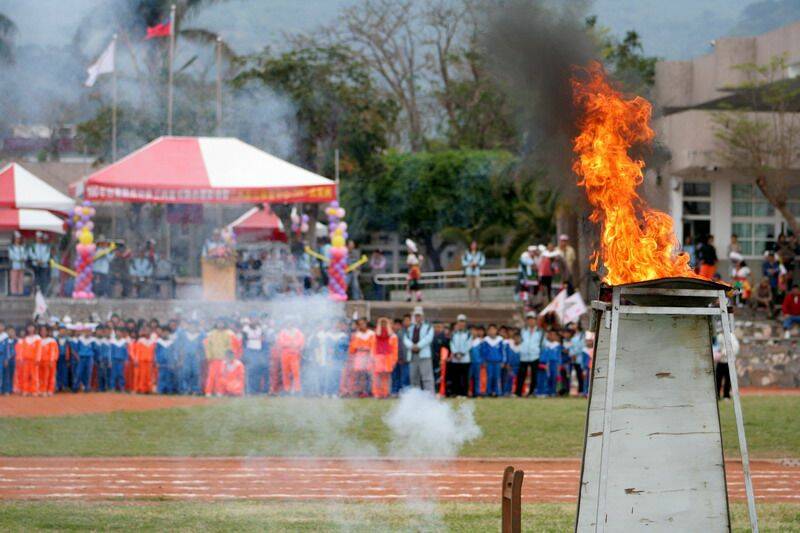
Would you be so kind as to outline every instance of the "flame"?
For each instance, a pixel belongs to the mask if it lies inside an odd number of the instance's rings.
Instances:
[[[643,281],[665,277],[697,277],[689,265],[689,255],[679,252],[680,246],[673,229],[673,220],[669,215],[649,207],[636,191],[643,180],[644,161],[630,157],[628,151],[633,145],[651,142],[655,134],[649,125],[652,105],[642,97],[627,98],[611,86],[601,65],[594,61],[583,73],[588,76],[572,76],[573,99],[581,114],[578,123],[580,133],[573,141],[573,150],[578,156],[572,168],[581,178],[578,185],[585,187],[589,201],[594,209],[589,219],[601,225],[601,251],[595,254],[592,267],[596,271],[600,259],[608,272],[602,281],[612,285]]]

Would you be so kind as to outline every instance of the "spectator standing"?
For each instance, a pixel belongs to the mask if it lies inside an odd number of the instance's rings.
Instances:
[[[478,248],[478,243],[473,240],[470,244],[469,249],[464,252],[461,259],[462,265],[467,282],[468,296],[470,302],[480,302],[480,294],[481,278],[480,280],[481,269],[485,264],[485,255]]]
[[[28,253],[23,241],[21,233],[15,231],[12,244],[9,248],[9,258],[11,263],[10,278],[10,294],[14,296],[21,296],[24,292],[24,271],[26,262],[28,259]]]
[[[129,271],[130,276],[136,289],[137,297],[142,298],[150,296],[154,267],[153,262],[148,257],[147,250],[143,248],[139,251],[137,255],[130,264]],[[220,360],[224,359],[224,354],[220,354]]]
[[[741,255],[742,251],[741,245],[738,240],[738,235],[734,233],[731,235],[731,239],[730,243],[728,247],[727,253],[729,257],[735,253]]]
[[[577,255],[574,248],[570,243],[568,234],[561,234],[559,237],[559,243],[558,248],[562,256],[564,268],[562,272],[562,281],[565,285],[569,294],[572,294],[575,281],[577,277]]]
[[[539,247],[533,245],[528,247],[526,251],[521,254],[518,265],[518,293],[520,301],[527,306],[532,304],[532,293],[538,284],[538,264],[540,253]]]
[[[373,300],[383,301],[385,298],[385,287],[377,282],[377,277],[386,273],[387,266],[387,262],[386,258],[380,249],[375,249],[370,258],[369,264],[372,277]]]
[[[434,379],[431,348],[434,334],[432,326],[424,320],[424,313],[422,307],[415,307],[412,316],[412,323],[405,334],[404,341],[409,359],[410,385],[427,391],[434,394]]]
[[[699,275],[708,279],[713,279],[717,267],[718,259],[715,246],[714,245],[714,235],[708,235],[699,250]]]
[[[245,317],[242,321],[242,330],[244,349],[242,361],[245,366],[247,386],[247,394],[259,394],[266,392],[266,388],[268,384],[268,359],[267,355],[263,349],[264,345],[264,331],[258,323]]]
[[[686,235],[684,239],[684,243],[682,248],[682,252],[686,253],[689,257],[689,264],[692,269],[697,269],[697,249],[694,243],[691,235]]]
[[[108,292],[108,296],[113,297],[117,285],[120,285],[121,297],[127,298],[130,291],[130,268],[131,252],[126,246],[124,242],[119,242],[110,260],[109,273],[110,278]]]
[[[40,231],[35,232],[35,241],[29,251],[29,258],[34,272],[35,286],[41,291],[43,295],[47,295],[50,281],[50,271],[51,247],[49,243],[45,242],[45,235]]]
[[[800,287],[793,285],[790,291],[784,298],[782,306],[782,310],[784,318],[783,323],[783,327],[785,331],[784,336],[787,340],[791,335],[791,329],[794,324],[800,324]]]
[[[537,324],[537,316],[535,312],[528,312],[526,315],[526,323],[525,327],[521,332],[520,367],[517,378],[516,389],[516,395],[522,397],[524,390],[524,383],[530,369],[530,383],[528,391],[528,396],[533,396],[537,381],[537,376],[541,347],[544,340],[544,336],[542,331]]]
[[[411,327],[411,315],[404,315],[402,319],[393,321],[393,329],[398,338],[398,359],[392,374],[391,395],[396,396],[403,388],[410,386],[409,361],[410,355],[406,347],[404,342],[407,330]]]
[[[487,335],[484,340],[483,347],[483,359],[486,365],[487,380],[486,393],[489,397],[497,397],[502,393],[501,374],[501,369],[505,360],[504,348],[503,346],[504,340],[498,333],[498,327],[494,324],[490,324],[487,329]]]
[[[374,397],[379,398],[386,398],[390,395],[391,375],[392,371],[397,361],[398,347],[398,339],[391,327],[391,321],[387,318],[383,317],[378,319],[375,333],[375,341],[373,357],[372,373],[372,392]]]
[[[751,272],[742,255],[735,252],[730,255],[732,264],[731,275],[734,292],[734,301],[737,306],[741,307],[749,300],[752,289],[752,285],[750,281]]]
[[[407,239],[406,244],[408,251],[406,263],[408,268],[407,281],[407,301],[410,302],[414,298],[418,302],[422,301],[422,294],[420,282],[421,274],[421,264],[423,256],[418,253],[418,249],[415,243],[411,239]]]
[[[719,332],[715,337],[712,348],[715,364],[715,377],[717,397],[724,399],[730,399],[731,384],[730,377],[730,370],[728,360],[728,355],[725,346],[723,333]],[[731,347],[734,358],[738,354],[739,350],[739,342],[735,335],[731,335]]]
[[[349,351],[350,358],[348,382],[347,393],[354,396],[363,398],[369,396],[371,392],[371,385],[370,381],[375,350],[376,340],[375,332],[369,329],[366,318],[361,317],[356,321],[356,331],[351,335]]]
[[[768,279],[771,288],[774,295],[778,289],[779,279],[781,272],[781,265],[777,260],[773,251],[767,251],[766,258],[762,265],[762,273],[764,277]]]
[[[470,349],[472,340],[472,336],[467,327],[467,316],[461,313],[457,318],[450,340],[450,358],[447,367],[446,375],[450,384],[449,396],[467,396],[468,390],[468,383],[470,363]]]

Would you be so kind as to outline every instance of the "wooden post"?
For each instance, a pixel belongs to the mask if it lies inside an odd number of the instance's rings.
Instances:
[[[502,533],[521,533],[521,492],[524,476],[524,472],[509,466],[504,470],[501,495],[502,525],[501,529]]]

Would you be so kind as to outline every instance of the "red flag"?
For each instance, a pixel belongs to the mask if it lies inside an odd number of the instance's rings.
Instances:
[[[167,37],[171,35],[172,31],[171,22],[168,21],[164,23],[158,24],[152,27],[148,27],[145,39],[146,40],[159,37]]]

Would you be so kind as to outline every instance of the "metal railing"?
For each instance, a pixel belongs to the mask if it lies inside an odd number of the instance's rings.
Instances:
[[[463,270],[455,270],[453,271],[425,272],[421,274],[419,281],[420,285],[462,285],[466,284],[467,280]],[[494,283],[507,284],[507,282],[517,282],[518,278],[518,269],[514,268],[507,268],[505,269],[482,269],[480,275],[481,283]],[[401,273],[396,274],[382,274],[375,276],[374,280],[377,284],[385,286],[405,286],[407,282],[407,274]]]

